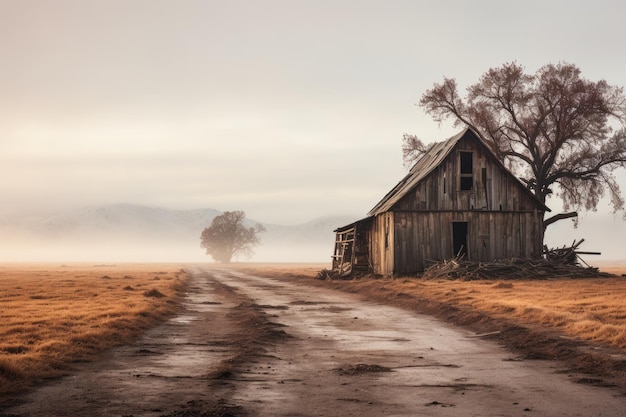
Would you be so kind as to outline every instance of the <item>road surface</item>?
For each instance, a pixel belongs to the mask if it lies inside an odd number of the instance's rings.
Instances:
[[[135,344],[112,350],[102,360],[82,365],[74,375],[50,383],[25,396],[18,405],[0,411],[0,416],[234,416],[548,416],[623,416],[626,412],[626,395],[615,389],[575,383],[580,378],[564,371],[559,363],[541,360],[522,360],[495,343],[464,329],[451,326],[433,318],[393,307],[365,302],[353,295],[213,266],[192,265],[188,267],[191,279],[183,313],[150,331]]]

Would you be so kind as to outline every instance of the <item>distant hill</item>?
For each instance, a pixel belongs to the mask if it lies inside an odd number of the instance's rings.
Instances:
[[[200,249],[200,234],[220,212],[214,209],[174,210],[164,208],[127,204],[117,204],[82,208],[36,216],[0,219],[0,261],[129,261],[165,261],[204,262],[213,260]],[[334,239],[333,229],[355,220],[355,218],[344,216],[333,216],[314,219],[308,222],[296,225],[263,224],[268,231],[260,234],[263,244],[257,247],[251,261],[272,262],[330,262]],[[248,219],[251,224],[256,223],[253,219]]]
[[[88,207],[47,215],[33,219],[26,224],[31,230],[44,236],[63,238],[85,237],[90,235],[105,236],[122,236],[126,238],[135,238],[184,237],[197,234],[212,221],[214,217],[222,213],[214,209],[180,210],[173,210],[157,207],[126,204],[117,204],[104,206]]]

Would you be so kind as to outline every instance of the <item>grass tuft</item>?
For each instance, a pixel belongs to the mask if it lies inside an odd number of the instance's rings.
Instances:
[[[2,359],[4,360],[0,360],[0,385],[3,378],[9,380],[9,381],[14,380],[18,380],[22,377],[22,373],[20,372],[19,367],[7,359]]]
[[[153,290],[146,291],[144,292],[144,296],[148,297],[161,298],[166,296],[157,289],[151,289]]]

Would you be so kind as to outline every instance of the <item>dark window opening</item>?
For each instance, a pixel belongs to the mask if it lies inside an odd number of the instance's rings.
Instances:
[[[454,255],[459,257],[466,258],[467,256],[467,245],[468,223],[466,222],[453,222],[453,243]]]
[[[469,176],[465,177],[461,177],[460,180],[460,190],[472,190],[473,188],[473,178],[472,176]]]
[[[473,190],[473,154],[470,152],[459,152],[460,168],[460,175],[459,190],[466,191]]]
[[[473,156],[471,152],[460,152],[460,173],[463,174],[472,174],[473,172],[473,160],[472,156]]]

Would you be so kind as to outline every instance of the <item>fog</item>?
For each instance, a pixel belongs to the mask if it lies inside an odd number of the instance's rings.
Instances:
[[[63,240],[19,239],[10,244],[4,243],[0,246],[0,262],[32,262],[59,263],[86,262],[90,263],[151,262],[183,263],[214,262],[210,256],[206,255],[199,245],[199,237],[196,241],[184,242],[156,242],[147,240],[131,242],[125,239],[120,240],[108,238],[103,239],[93,236],[94,240],[87,239],[71,241]],[[255,254],[251,257],[238,257],[232,260],[238,262],[321,262],[330,264],[334,241],[331,233],[325,244],[306,244],[298,245],[263,243],[254,249]]]
[[[401,147],[403,133],[415,134],[426,143],[443,140],[459,131],[450,122],[436,123],[416,105],[423,93],[445,77],[455,78],[462,92],[490,68],[515,60],[530,73],[549,63],[568,62],[577,65],[586,79],[626,86],[626,54],[621,53],[626,2],[615,0],[526,1],[522,4],[492,0],[470,1],[340,0],[335,1],[247,0],[228,1],[160,0],[4,0],[0,2],[0,224],[0,260],[70,261],[75,260],[209,260],[198,247],[200,229],[158,233],[138,218],[111,232],[107,227],[63,229],[81,221],[79,208],[131,204],[175,210],[191,210],[208,207],[221,211],[242,210],[253,220],[267,224],[298,226],[322,217],[362,218],[407,172],[402,164]],[[569,245],[574,238],[587,238],[584,249],[603,252],[602,258],[626,259],[621,243],[626,221],[612,219],[604,207],[583,217],[577,231],[560,224],[548,233],[549,245]],[[307,229],[296,244],[269,231],[253,260],[274,261],[328,261],[334,237],[322,237]],[[616,173],[622,184],[626,184],[626,171]],[[60,212],[66,223],[49,220]],[[169,230],[171,217],[157,229]],[[555,199],[548,204],[558,213],[559,203]],[[52,233],[43,218],[48,219],[58,233]]]
[[[0,261],[30,262],[213,262],[212,258],[206,255],[200,245],[200,234],[220,212],[213,209],[175,210],[160,207],[125,204],[92,206],[72,210],[60,211],[37,215],[5,217],[0,223]],[[334,249],[334,229],[356,219],[343,216],[317,218],[301,224],[291,225],[264,224],[266,231],[259,234],[263,243],[254,249],[255,254],[250,258],[243,257],[235,259],[239,261],[272,262],[329,262]],[[250,225],[257,222],[253,219],[246,219]]]
[[[71,210],[51,212],[46,214],[5,217],[0,220],[0,262],[103,262],[107,263],[124,262],[214,262],[200,246],[200,234],[220,212],[213,209],[175,210],[160,207],[124,204],[92,206]],[[263,243],[254,249],[254,255],[250,258],[240,257],[234,261],[273,262],[313,262],[330,263],[334,248],[334,229],[350,223],[360,217],[340,216],[328,216],[293,225],[264,224],[267,230],[259,235]],[[583,214],[579,220],[578,229],[571,220],[558,222],[548,228],[545,241],[549,248],[567,246],[583,238],[584,242],[579,249],[585,251],[601,252],[601,256],[587,255],[582,258],[591,266],[596,262],[615,262],[624,260],[622,220],[620,216],[594,214],[592,222]],[[256,223],[256,219],[248,219],[250,224]]]

